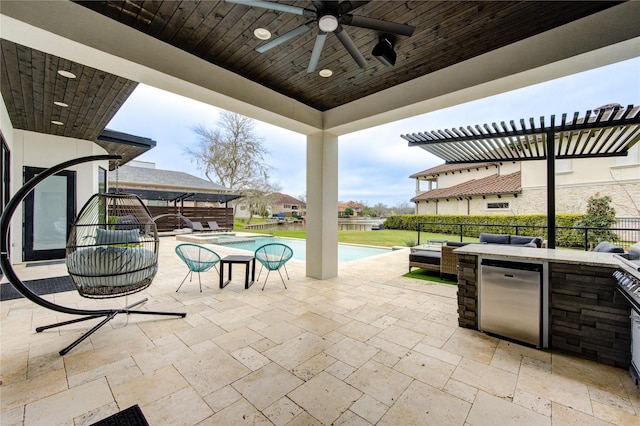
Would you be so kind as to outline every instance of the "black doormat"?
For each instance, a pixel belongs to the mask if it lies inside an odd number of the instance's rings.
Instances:
[[[77,289],[68,275],[57,277],[24,281],[24,284],[32,291],[38,295],[44,295],[75,290]],[[0,300],[2,301],[16,299],[24,297],[9,283],[0,284]]]
[[[139,406],[137,404],[90,425],[92,426],[150,426],[143,414]]]

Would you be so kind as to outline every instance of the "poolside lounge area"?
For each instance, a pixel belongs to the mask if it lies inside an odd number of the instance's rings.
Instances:
[[[159,272],[150,288],[127,299],[129,303],[147,295],[146,309],[188,312],[184,319],[136,316],[117,318],[62,358],[57,352],[87,329],[88,322],[35,334],[34,327],[67,319],[21,298],[0,303],[1,351],[1,425],[88,425],[137,403],[151,425],[236,425],[245,424],[306,425],[417,425],[430,424],[475,425],[532,424],[627,425],[640,423],[640,392],[626,371],[550,351],[536,350],[458,326],[456,286],[405,278],[407,249],[342,264],[339,277],[320,281],[305,276],[305,262],[293,260],[286,264],[291,278],[285,291],[277,276],[271,276],[264,292],[256,285],[245,291],[239,271],[229,286],[219,290],[216,272],[205,273],[202,294],[194,280],[175,292],[186,269],[174,253],[175,237],[161,239]],[[74,291],[44,296],[58,303],[89,308],[124,305],[122,299],[97,301],[82,298]],[[66,270],[62,264],[16,268],[22,280],[64,275]],[[240,253],[233,248],[215,249],[222,255]]]

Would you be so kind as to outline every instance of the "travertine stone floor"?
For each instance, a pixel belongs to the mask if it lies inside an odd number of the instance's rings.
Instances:
[[[196,281],[185,284],[179,293],[174,292],[187,270],[173,252],[176,242],[173,238],[162,238],[160,270],[150,289],[127,298],[129,303],[147,294],[146,309],[188,312],[187,318],[120,316],[62,358],[57,352],[89,328],[89,321],[35,334],[34,327],[67,319],[23,299],[1,303],[1,425],[87,425],[134,404],[139,404],[151,425],[374,425],[550,425],[640,425],[640,392],[625,371],[564,355],[529,348],[457,326],[456,287],[404,278],[408,253],[404,250],[342,265],[338,278],[320,281],[305,277],[304,262],[289,261],[289,289],[285,291],[276,273],[271,275],[264,293],[258,284],[244,291],[242,265],[234,265],[234,282],[220,291],[215,270],[204,274],[205,290],[200,294]],[[89,308],[125,305],[125,298],[99,301],[83,299],[74,292],[45,296],[60,304]],[[23,280],[65,274],[64,265],[17,268]],[[223,256],[235,251],[214,247]]]

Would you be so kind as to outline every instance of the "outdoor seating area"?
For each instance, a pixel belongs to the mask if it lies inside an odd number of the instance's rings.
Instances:
[[[86,330],[87,325],[73,325],[36,334],[33,327],[56,320],[70,319],[67,315],[54,314],[22,298],[0,303],[2,385],[0,422],[4,425],[27,424],[65,424],[88,425],[137,404],[150,424],[298,424],[313,425],[346,424],[537,424],[638,424],[640,409],[640,391],[633,383],[627,371],[547,350],[538,350],[458,326],[457,286],[404,278],[407,250],[392,251],[385,255],[344,264],[339,277],[320,281],[306,277],[304,262],[292,259],[287,264],[291,285],[245,290],[239,282],[219,290],[215,271],[203,274],[203,293],[193,287],[174,292],[184,275],[185,266],[174,252],[180,242],[170,237],[161,239],[158,275],[146,292],[149,300],[142,309],[164,309],[188,312],[186,318],[118,317],[62,358],[56,351]],[[105,301],[80,298],[75,291],[46,295],[51,300],[84,308],[104,306]],[[65,274],[64,265],[17,268],[24,280]],[[218,253],[223,257],[247,252],[222,246]],[[117,307],[123,300],[111,299],[105,302]]]
[[[457,248],[470,243],[462,242],[438,240],[436,245],[430,244],[412,247],[409,256],[409,272],[411,272],[411,268],[416,267],[438,272],[442,275],[457,275],[457,256],[452,252]],[[479,239],[478,243],[483,244],[506,244],[516,246],[522,246],[539,248],[546,246],[542,237],[537,237],[501,234],[481,233]]]

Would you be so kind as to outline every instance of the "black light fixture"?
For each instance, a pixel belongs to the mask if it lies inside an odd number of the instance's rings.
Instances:
[[[388,35],[384,34],[379,37],[379,43],[373,48],[372,54],[386,66],[394,66],[396,59],[396,53],[393,48],[393,39]]]

